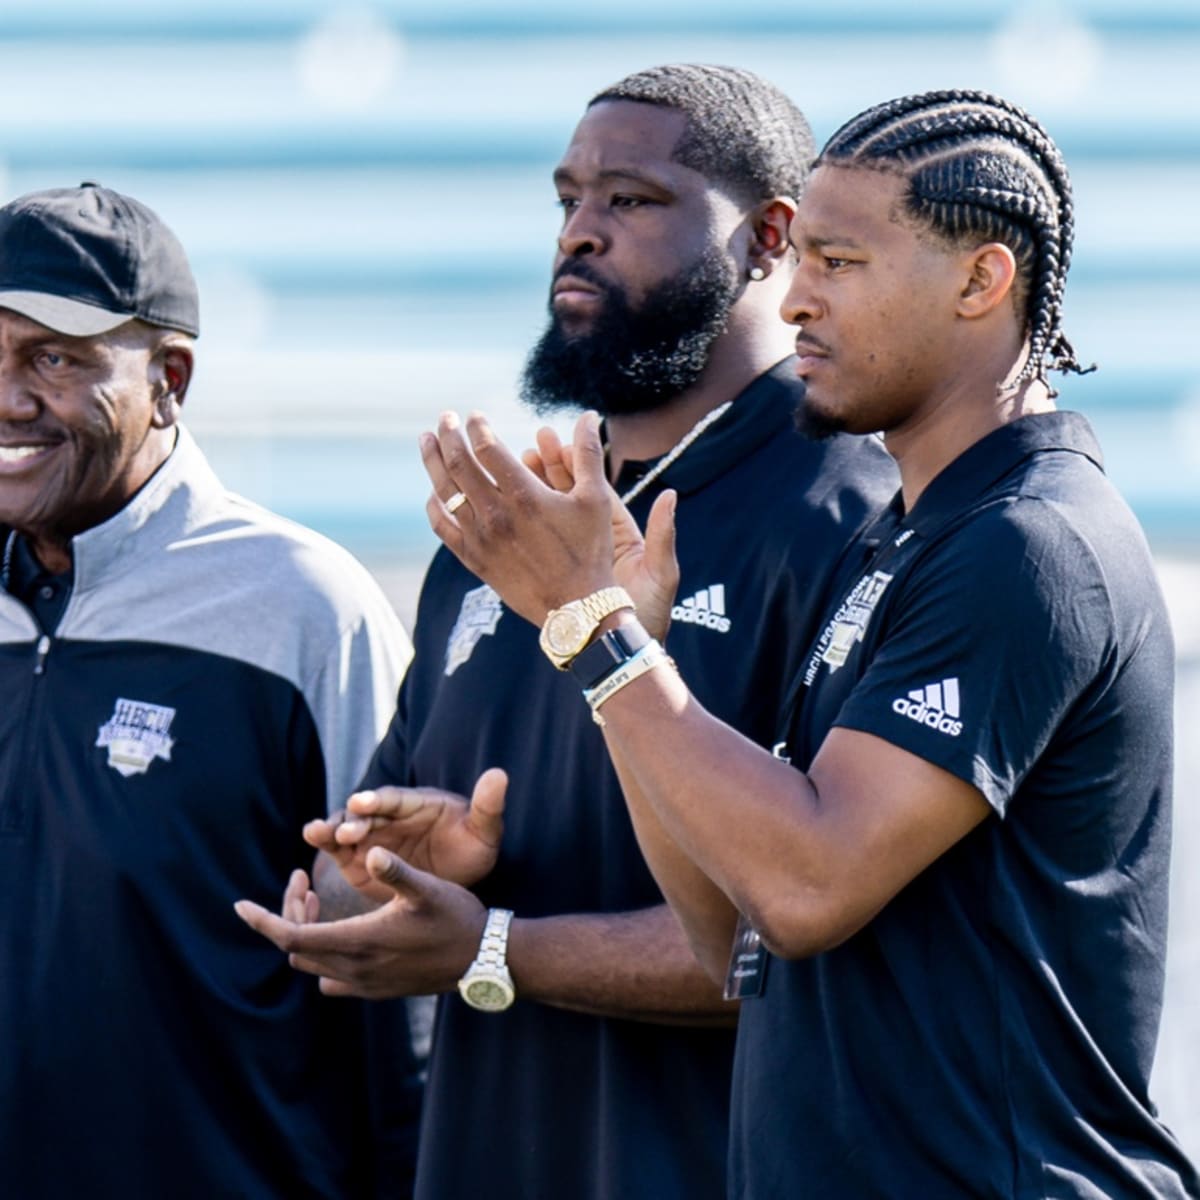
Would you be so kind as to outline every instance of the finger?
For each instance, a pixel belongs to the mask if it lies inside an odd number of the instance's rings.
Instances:
[[[287,920],[303,922],[305,910],[305,897],[311,893],[309,877],[305,871],[297,869],[292,871],[285,890],[281,906],[281,915]]]
[[[371,930],[376,913],[369,913],[339,920],[313,924],[299,924],[275,915],[256,903],[240,899],[234,906],[235,912],[243,921],[286,953],[318,955],[344,953],[354,949]]]
[[[289,966],[300,972],[321,977],[342,980],[354,973],[355,963],[344,955],[330,954],[316,956],[300,954],[290,954],[288,960]]]
[[[366,858],[366,867],[372,878],[390,888],[398,898],[406,900],[411,904],[418,904],[426,900],[436,882],[433,877],[409,865],[399,856],[377,845],[369,851]]]
[[[436,535],[456,554],[461,554],[463,546],[462,524],[469,520],[472,514],[469,500],[450,472],[437,435],[426,432],[420,435],[419,444],[422,460],[433,486],[433,491],[426,503],[426,513],[431,527]]]
[[[604,465],[604,457],[599,428],[599,416],[594,412],[590,411],[582,414],[576,423],[572,445],[571,465],[574,473],[576,489],[593,494],[603,492],[607,487]]]
[[[495,847],[500,844],[503,831],[503,817],[508,779],[506,772],[499,768],[490,768],[479,777],[473,791],[466,821],[478,838],[487,845]]]
[[[339,848],[358,845],[376,829],[389,823],[384,819],[378,818],[359,818],[348,820],[339,825],[336,835]]]
[[[495,478],[486,471],[478,458],[457,413],[447,410],[440,417],[436,434],[441,460],[453,490],[448,494],[435,487],[440,499],[445,502],[457,491],[462,491],[476,510],[486,503],[498,484]],[[483,420],[478,414],[472,414],[471,420]]]
[[[313,924],[319,922],[320,912],[320,895],[314,890],[309,890],[304,898],[304,907],[302,915],[302,924]]]
[[[306,823],[302,829],[302,835],[306,843],[318,849],[327,851],[335,849],[337,844],[336,833],[338,827],[344,819],[344,813],[339,810],[326,819],[315,819]]]
[[[357,817],[377,816],[389,819],[402,819],[414,815],[440,794],[429,789],[420,789],[386,786],[377,789],[362,791],[351,796],[347,803],[348,809]]]
[[[361,997],[368,998],[365,992],[357,988],[354,984],[327,976],[322,976],[317,983],[322,995],[335,998],[344,998]]]
[[[291,949],[288,944],[292,931],[295,927],[294,923],[273,914],[261,906],[246,900],[240,900],[234,904],[235,912],[244,922],[257,932],[271,941],[281,950]]]
[[[451,475],[443,457],[441,446],[437,435],[424,431],[419,437],[418,442],[423,464],[430,479],[434,494],[442,505],[453,496],[458,489],[457,485]]]
[[[511,494],[541,482],[497,436],[483,413],[474,410],[467,416],[466,433],[473,459],[485,469],[502,492]]]
[[[679,570],[675,547],[675,514],[677,494],[673,489],[667,489],[656,498],[648,517],[645,536],[645,552],[647,569],[655,580],[673,593],[678,586]]]
[[[548,427],[542,427],[536,435],[540,457],[544,465],[546,482],[552,487],[561,492],[569,492],[574,485],[574,477],[564,463],[563,446],[556,432]]]
[[[525,467],[539,479],[546,487],[554,487],[547,475],[545,465],[541,456],[536,449],[527,449],[521,453],[521,460]]]

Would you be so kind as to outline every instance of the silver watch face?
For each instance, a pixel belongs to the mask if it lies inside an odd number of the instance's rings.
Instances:
[[[489,1011],[499,1011],[505,1009],[513,1002],[513,992],[496,980],[487,978],[472,979],[465,985],[464,996],[468,1003],[479,1009]]]
[[[571,655],[578,651],[590,631],[590,626],[580,614],[570,609],[558,609],[547,618],[544,630],[546,644],[553,654],[564,656]]]

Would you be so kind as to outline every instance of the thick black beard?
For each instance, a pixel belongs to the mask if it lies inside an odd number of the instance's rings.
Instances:
[[[632,308],[623,289],[598,279],[585,260],[571,260],[559,270],[604,288],[604,305],[589,333],[567,337],[552,309],[550,324],[528,357],[521,380],[521,398],[541,415],[572,408],[593,409],[605,416],[640,413],[655,410],[695,385],[707,366],[712,345],[724,331],[740,285],[733,264],[713,246],[692,265],[650,291],[637,309]]]

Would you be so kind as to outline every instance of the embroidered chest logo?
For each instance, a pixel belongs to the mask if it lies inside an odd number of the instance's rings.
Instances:
[[[459,614],[447,641],[444,674],[450,676],[469,659],[481,637],[494,634],[503,611],[501,600],[496,592],[488,585],[483,585],[468,592],[464,595]]]
[[[960,736],[963,726],[960,716],[960,703],[959,682],[956,676],[908,692],[906,696],[896,698],[892,703],[893,711],[943,734],[953,737]]]
[[[699,625],[720,633],[727,633],[731,627],[731,619],[726,615],[725,598],[725,586],[721,584],[714,584],[700,590],[672,608],[672,620],[687,624]]]
[[[831,674],[843,666],[855,644],[862,641],[873,613],[893,576],[876,570],[872,575],[861,578],[822,633],[820,640],[806,670],[805,684],[810,687],[823,661],[827,664]]]
[[[95,747],[108,749],[108,765],[125,777],[145,773],[153,760],[159,758],[169,762],[174,741],[168,734],[177,710],[173,708],[122,698],[117,698],[112,716],[100,727]]]

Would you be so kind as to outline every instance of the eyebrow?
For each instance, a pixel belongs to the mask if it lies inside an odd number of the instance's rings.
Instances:
[[[656,177],[633,168],[606,168],[597,172],[594,178],[600,182],[629,181],[664,191],[671,190],[666,182]],[[553,173],[553,181],[557,184],[572,184],[577,182],[576,176],[568,167],[560,166]]]
[[[803,246],[814,249],[823,249],[831,245],[853,249],[862,249],[861,244],[854,238],[847,236],[817,237],[812,236],[807,236],[801,239]]]

